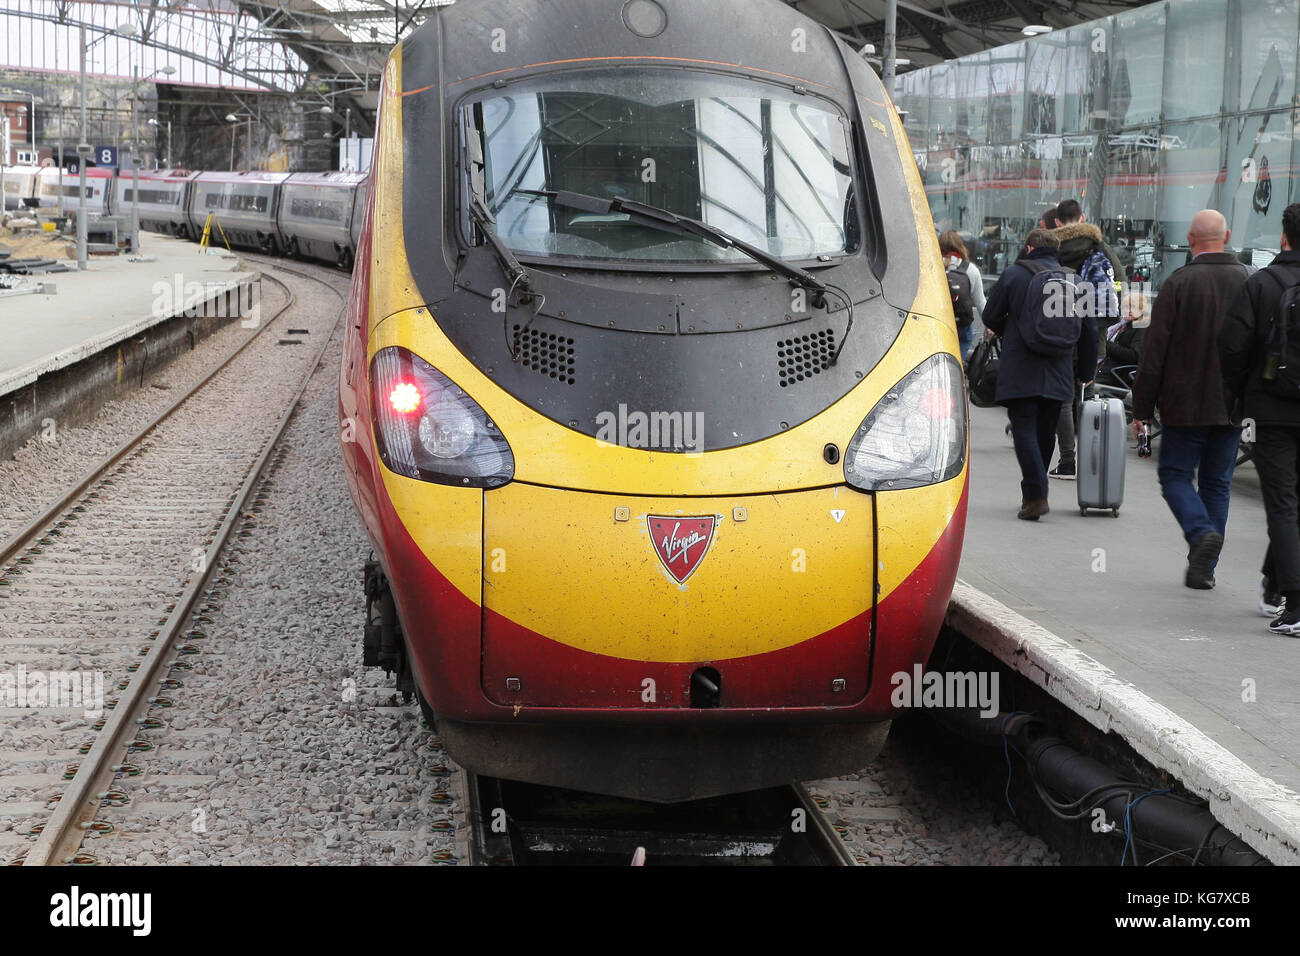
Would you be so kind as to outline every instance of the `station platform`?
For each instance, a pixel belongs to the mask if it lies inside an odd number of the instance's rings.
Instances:
[[[30,277],[30,284],[49,283],[57,287],[54,295],[31,294],[0,297],[0,384],[0,396],[13,392],[49,372],[71,365],[130,337],[184,309],[184,304],[156,315],[154,284],[162,280],[174,288],[176,275],[182,276],[182,284],[199,281],[216,293],[253,281],[253,273],[239,271],[239,258],[224,249],[204,255],[195,242],[141,232],[141,261],[131,261],[133,255],[90,256],[87,270]]]
[[[963,633],[1041,685],[1100,729],[1117,732],[1138,752],[1206,798],[1218,819],[1276,862],[1300,862],[1300,639],[1271,634],[1258,610],[1261,565],[1267,543],[1264,510],[1253,465],[1243,464],[1235,475],[1226,538],[1212,591],[1196,591],[1183,586],[1187,545],[1159,490],[1155,457],[1142,460],[1128,441],[1124,503],[1117,519],[1108,512],[1079,513],[1074,481],[1051,480],[1050,513],[1037,522],[1019,521],[1020,477],[1003,409],[971,409],[971,484],[965,547],[949,621]]]
[[[87,270],[24,277],[24,288],[0,293],[0,455],[11,455],[35,430],[45,415],[65,420],[83,417],[126,388],[132,372],[163,362],[236,314],[240,303],[256,302],[258,273],[244,270],[237,256],[224,249],[202,253],[195,242],[142,232],[140,255],[90,256]],[[26,292],[43,284],[54,294]]]

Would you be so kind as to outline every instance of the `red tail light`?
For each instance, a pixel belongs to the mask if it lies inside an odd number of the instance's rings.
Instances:
[[[398,382],[392,389],[389,395],[389,400],[394,410],[401,414],[410,414],[418,410],[421,404],[421,396],[417,387],[409,382]]]

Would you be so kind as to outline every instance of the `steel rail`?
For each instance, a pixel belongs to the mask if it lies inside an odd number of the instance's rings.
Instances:
[[[204,568],[184,589],[124,694],[95,741],[90,753],[81,761],[75,775],[39,837],[22,862],[24,866],[57,865],[77,862],[76,854],[86,830],[97,814],[103,794],[114,776],[115,758],[128,743],[128,732],[139,725],[150,705],[164,659],[169,655],[176,637],[188,629],[191,610],[220,566],[219,557],[271,457],[320,364],[346,310],[347,296],[319,277],[286,269],[282,270],[314,280],[338,295],[341,301],[339,313],[303,377],[302,382],[249,471],[205,557]],[[288,308],[277,311],[276,319]]]
[[[42,536],[45,529],[69,508],[73,503],[111,468],[139,446],[148,435],[167,419],[250,345],[286,311],[296,303],[296,296],[283,282],[260,272],[261,277],[270,279],[284,290],[289,299],[250,336],[224,356],[203,378],[156,417],[88,471],[78,483],[38,516],[0,546],[0,568]]]
[[[759,818],[749,805],[766,802],[767,824],[758,823],[759,837],[744,830],[710,832],[710,809],[700,810],[698,815],[672,820],[669,829],[647,828],[639,810],[622,820],[617,813],[605,826],[581,824],[565,833],[568,824],[552,815],[553,808],[540,811],[512,793],[518,786],[464,769],[465,777],[468,832],[467,861],[470,866],[608,863],[621,857],[633,863],[632,844],[645,839],[635,856],[652,865],[667,858],[670,865],[719,863],[840,866],[858,866],[857,860],[802,784],[712,799],[734,801],[735,812],[756,824]],[[772,826],[771,808],[803,810],[801,825]],[[768,852],[739,852],[735,849],[746,842],[753,850],[771,843]],[[564,797],[567,791],[547,787],[533,789]],[[579,806],[592,795],[574,794]],[[729,852],[720,854],[719,848],[730,843]],[[668,805],[663,811],[671,815],[676,808]]]

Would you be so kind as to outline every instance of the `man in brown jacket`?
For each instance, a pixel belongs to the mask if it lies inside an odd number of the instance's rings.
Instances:
[[[1207,589],[1214,587],[1214,571],[1225,534],[1231,482],[1241,430],[1231,425],[1223,390],[1217,339],[1223,321],[1249,276],[1246,267],[1224,249],[1230,235],[1225,218],[1215,210],[1202,210],[1193,218],[1187,237],[1193,260],[1170,275],[1160,289],[1143,346],[1138,374],[1133,387],[1133,418],[1148,423],[1158,404],[1163,428],[1158,474],[1163,496],[1180,525],[1189,548],[1185,585],[1190,588]]]

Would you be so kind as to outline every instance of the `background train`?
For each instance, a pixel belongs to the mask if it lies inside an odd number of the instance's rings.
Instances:
[[[482,774],[657,801],[677,801],[854,771],[874,759],[895,712],[896,678],[928,660],[952,591],[964,532],[968,482],[966,401],[952,311],[925,196],[896,110],[871,67],[833,34],[778,0],[552,0],[540,19],[531,0],[471,0],[438,9],[391,54],[385,73],[339,382],[341,449],[350,490],[375,552],[366,569],[365,662],[397,673],[397,688],[416,695],[454,759]]]
[[[364,173],[199,172],[177,169],[139,171],[139,215],[142,229],[197,241],[211,213],[214,220],[211,241],[220,246],[223,234],[232,246],[255,249],[266,253],[313,258],[350,268],[354,259],[367,187]],[[34,204],[45,214],[57,207],[62,190],[64,212],[75,215],[80,203],[78,176],[49,167],[7,167],[4,172],[6,209],[11,211]],[[131,216],[134,194],[132,175],[109,168],[87,167],[86,206],[90,216]]]

